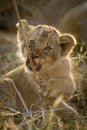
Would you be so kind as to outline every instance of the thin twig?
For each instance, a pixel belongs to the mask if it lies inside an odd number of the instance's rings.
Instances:
[[[19,92],[14,83],[13,82],[13,86],[17,93],[25,109],[28,116],[30,114],[29,110],[23,98],[22,97],[21,93]]]
[[[24,31],[21,23],[21,19],[19,13],[17,6],[16,0],[12,0],[15,11],[19,24],[19,25],[21,29],[22,36],[24,40],[26,48],[28,53],[28,57],[31,65],[31,67],[35,75],[35,78],[38,79],[38,76],[36,71],[35,68],[31,55],[30,49],[28,45],[27,40],[26,40]]]

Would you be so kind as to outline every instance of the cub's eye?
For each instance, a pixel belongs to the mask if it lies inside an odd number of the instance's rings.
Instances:
[[[49,51],[49,50],[53,49],[49,46],[45,46],[44,49],[45,50]]]
[[[35,45],[35,41],[34,40],[30,40],[29,45],[29,47],[34,47]]]

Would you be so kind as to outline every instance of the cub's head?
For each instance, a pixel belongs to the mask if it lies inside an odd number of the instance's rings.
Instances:
[[[35,26],[29,25],[27,21],[25,20],[21,20],[22,25],[25,35],[28,45],[31,51],[31,55],[35,65],[36,71],[40,71],[43,66],[48,65],[52,65],[52,67],[55,63],[56,62],[60,62],[61,59],[66,57],[69,53],[74,45],[76,44],[76,40],[75,39],[72,35],[68,34],[61,34],[58,30],[51,26],[43,25],[39,25]],[[22,36],[21,29],[19,25],[19,23],[17,23],[18,34],[17,36],[19,44],[20,49],[22,54],[25,59],[27,68],[30,70],[31,70],[31,67],[30,62],[28,58],[28,53],[26,49],[24,41]]]

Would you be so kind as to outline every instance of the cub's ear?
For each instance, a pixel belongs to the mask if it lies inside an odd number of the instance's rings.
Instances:
[[[22,27],[25,34],[27,36],[32,29],[33,31],[34,26],[30,25],[29,24],[26,20],[21,20]],[[17,33],[17,38],[19,44],[21,40],[23,40],[22,34],[22,30],[18,22],[16,25],[16,26],[18,30]]]
[[[30,24],[24,19],[22,20],[21,21],[22,27],[25,32],[30,32],[28,31],[32,30],[33,26],[32,25],[28,25]],[[19,32],[21,32],[21,28],[18,22],[16,25],[16,26]]]
[[[75,44],[76,46],[76,40],[72,35],[68,34],[63,34],[60,36],[60,40],[61,54],[63,56],[67,56],[71,50],[72,48],[72,46],[73,48]]]

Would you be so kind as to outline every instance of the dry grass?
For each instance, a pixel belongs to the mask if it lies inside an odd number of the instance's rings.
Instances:
[[[11,111],[7,109],[2,109],[1,107],[0,112],[0,130],[87,130],[87,116],[86,116],[82,113],[79,111],[79,113],[78,120],[73,120],[72,117],[67,118],[68,113],[66,113],[61,119],[60,116],[56,113],[60,110],[57,108],[56,109],[57,104],[62,100],[62,97],[61,97],[55,101],[54,106],[55,107],[47,109],[45,107],[44,108],[45,104],[41,104],[44,105],[42,106],[42,110],[40,111],[32,111],[32,109],[31,109],[29,114],[25,113],[16,112],[14,113]],[[63,118],[64,118],[64,122],[63,123]]]

